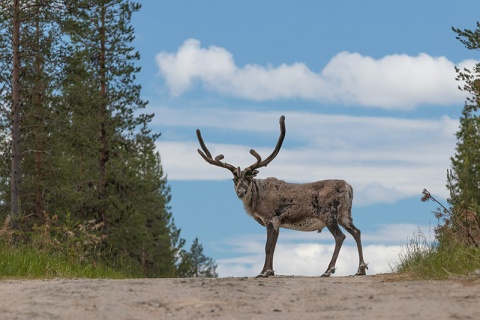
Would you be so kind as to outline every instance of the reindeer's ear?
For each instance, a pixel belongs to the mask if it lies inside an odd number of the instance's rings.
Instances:
[[[252,177],[256,177],[256,175],[260,172],[257,170],[253,170],[252,175]]]

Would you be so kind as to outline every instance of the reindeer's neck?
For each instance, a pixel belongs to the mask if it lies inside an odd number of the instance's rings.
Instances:
[[[242,199],[242,201],[247,212],[252,216],[259,202],[260,192],[261,187],[262,189],[263,179],[253,179],[246,194]]]

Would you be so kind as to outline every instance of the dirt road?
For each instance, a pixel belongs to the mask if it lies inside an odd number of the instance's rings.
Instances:
[[[439,281],[404,281],[388,275],[359,277],[334,277],[328,278],[310,277],[276,276],[265,279],[239,278],[201,279],[197,278],[179,279],[144,279],[112,280],[106,279],[0,280],[0,319],[189,319],[389,319],[480,319],[480,278]]]

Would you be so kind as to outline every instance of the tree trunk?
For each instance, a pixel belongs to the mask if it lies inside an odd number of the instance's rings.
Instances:
[[[107,197],[106,183],[107,171],[107,164],[109,155],[108,150],[106,132],[106,114],[107,102],[106,81],[107,83],[106,74],[106,27],[105,23],[106,15],[106,9],[105,5],[101,5],[100,38],[100,50],[99,63],[100,71],[99,69],[100,77],[100,101],[98,111],[98,115],[100,123],[99,134],[99,142],[100,146],[99,163],[100,174],[99,189],[100,208],[99,217],[105,223],[105,216],[106,206],[105,201]]]
[[[20,105],[20,49],[20,7],[19,0],[13,0],[13,49],[13,61],[12,84],[12,106],[11,149],[12,153],[11,170],[11,214],[13,218],[18,218],[20,213],[19,203],[20,183]]]
[[[42,157],[44,150],[43,138],[44,130],[42,110],[43,108],[43,97],[44,89],[42,72],[43,65],[40,38],[40,30],[38,17],[36,21],[35,40],[35,79],[33,96],[34,116],[34,135],[35,143],[34,147],[35,159],[34,184],[35,192],[35,213],[38,218],[42,218],[44,209],[43,198],[42,178],[43,165],[43,161]]]

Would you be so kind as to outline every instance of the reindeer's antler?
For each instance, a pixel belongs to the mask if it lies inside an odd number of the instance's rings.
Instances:
[[[280,150],[284,140],[286,132],[285,123],[285,117],[286,116],[282,115],[279,120],[280,126],[280,136],[278,140],[277,144],[273,152],[266,159],[262,161],[261,156],[253,149],[250,150],[250,152],[257,160],[257,162],[247,168],[245,168],[251,171],[255,170],[255,169],[267,166],[278,154]]]
[[[199,149],[197,149],[198,153],[201,155],[204,160],[213,165],[228,169],[229,170],[233,173],[237,170],[234,166],[227,163],[220,161],[225,157],[221,154],[219,155],[214,158],[212,156],[205,144],[201,135],[201,133],[199,129],[197,129],[196,132],[198,140],[203,151],[203,152]]]
[[[273,152],[266,159],[262,161],[261,156],[253,149],[250,150],[250,153],[258,160],[254,164],[245,169],[251,172],[256,169],[267,166],[278,154],[280,150],[284,140],[286,132],[285,123],[285,117],[286,116],[282,115],[279,120],[280,126],[280,136],[278,140],[277,144]],[[220,161],[225,157],[221,154],[213,158],[205,144],[202,137],[199,129],[197,129],[196,132],[198,140],[202,149],[203,150],[198,149],[197,148],[198,152],[206,162],[219,167],[225,168],[229,170],[234,174],[238,170],[234,166],[227,163]]]

